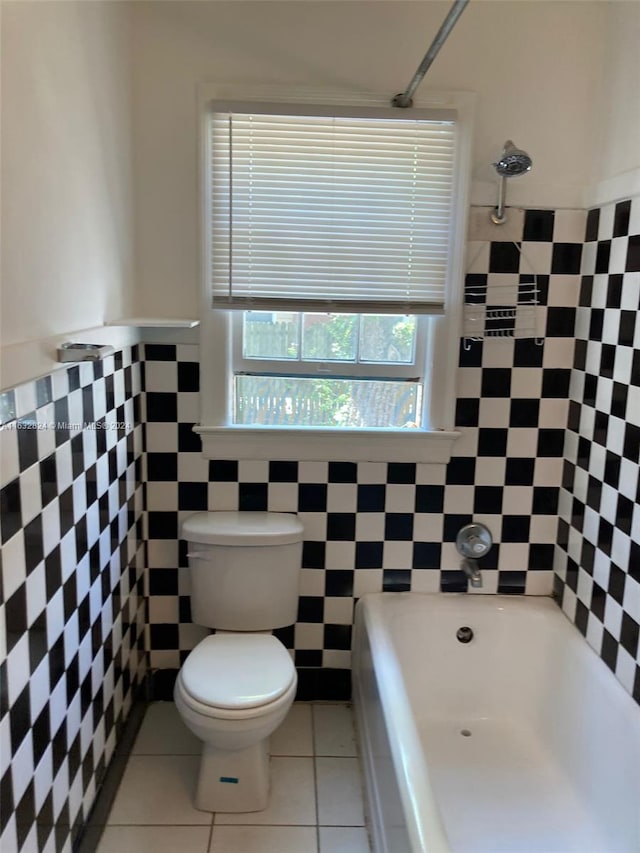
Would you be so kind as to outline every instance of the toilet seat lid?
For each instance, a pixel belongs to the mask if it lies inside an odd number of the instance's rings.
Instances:
[[[182,684],[189,695],[202,704],[227,709],[243,709],[261,706],[273,701],[285,693],[296,674],[290,655],[284,647],[274,636],[267,634],[216,634],[206,638],[190,653],[181,669]]]

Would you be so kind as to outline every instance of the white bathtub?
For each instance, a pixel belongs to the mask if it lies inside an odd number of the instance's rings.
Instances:
[[[354,702],[366,783],[370,823],[376,853],[618,853],[640,853],[640,709],[551,599],[527,597],[385,593],[365,596],[357,605],[354,645]],[[462,625],[472,627],[475,636],[467,645],[457,641],[456,632]]]

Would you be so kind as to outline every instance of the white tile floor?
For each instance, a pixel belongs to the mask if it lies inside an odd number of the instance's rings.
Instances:
[[[286,720],[271,738],[271,793],[269,805],[263,812],[238,814],[208,813],[196,810],[192,804],[201,743],[183,726],[172,702],[158,702],[150,705],[135,743],[98,848],[97,853],[276,853],[370,853],[364,822],[361,779],[356,754],[351,708],[347,704],[295,703]]]

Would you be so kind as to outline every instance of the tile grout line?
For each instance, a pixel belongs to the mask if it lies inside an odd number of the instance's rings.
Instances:
[[[320,818],[319,809],[318,786],[317,761],[316,721],[315,710],[315,703],[311,702],[311,716],[313,761],[314,777],[314,788],[316,815],[316,844],[318,853],[320,853]]]

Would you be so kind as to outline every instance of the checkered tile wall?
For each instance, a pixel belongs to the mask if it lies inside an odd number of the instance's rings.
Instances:
[[[143,501],[142,486],[141,366],[136,346],[94,364],[81,364],[0,394],[1,509],[0,672],[0,850],[69,851],[83,827],[146,666],[143,647],[144,603],[143,589],[144,549],[142,538]]]
[[[560,503],[559,543],[556,566],[556,590],[564,611],[633,697],[640,703],[640,504],[639,499],[640,395],[640,196],[588,212],[583,270],[576,322],[576,353],[571,377],[569,420]]]
[[[490,224],[488,209],[475,209],[473,241],[469,244],[469,282],[512,285],[538,274],[540,323],[546,335],[541,344],[529,339],[489,340],[461,345],[456,420],[461,433],[450,464],[435,481],[430,467],[415,464],[319,462],[204,461],[200,454],[200,441],[190,428],[198,418],[198,349],[189,345],[147,345],[145,349],[147,414],[149,553],[149,643],[151,668],[177,669],[204,631],[190,621],[185,545],[178,542],[179,521],[193,511],[230,509],[298,512],[306,528],[298,622],[278,633],[291,651],[303,682],[314,684],[309,690],[347,691],[354,600],[365,592],[385,590],[466,591],[454,543],[458,529],[473,518],[490,526],[496,545],[482,562],[485,592],[547,594],[551,593],[563,448],[574,347],[574,328],[586,213],[578,211],[529,210],[506,231]],[[317,682],[318,670],[332,674],[323,687]]]

